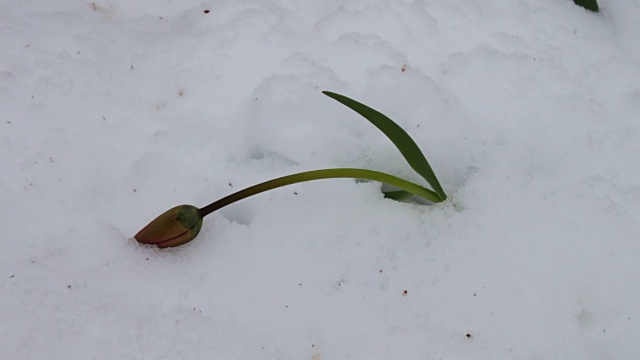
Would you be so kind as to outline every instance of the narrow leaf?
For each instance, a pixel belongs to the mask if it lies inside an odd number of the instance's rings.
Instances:
[[[426,158],[412,138],[398,125],[392,120],[383,114],[363,104],[342,95],[327,91],[323,91],[324,94],[334,99],[363,116],[384,133],[394,144],[402,154],[412,168],[428,182],[442,200],[446,200],[446,195],[435,175]]]

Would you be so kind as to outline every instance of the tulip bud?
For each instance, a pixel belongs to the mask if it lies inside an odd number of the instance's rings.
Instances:
[[[194,239],[198,234],[201,228],[203,221],[203,217],[201,216],[198,208],[190,205],[181,205],[173,208],[160,215],[151,222],[133,237],[140,243],[157,245],[160,248],[180,246]]]

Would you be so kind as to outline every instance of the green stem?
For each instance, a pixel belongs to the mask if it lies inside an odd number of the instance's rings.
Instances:
[[[273,189],[297,183],[315,180],[334,178],[354,178],[371,180],[385,183],[407,191],[424,198],[435,203],[443,201],[439,195],[433,191],[424,187],[400,178],[384,173],[370,170],[351,168],[335,168],[310,171],[289,175],[264,182],[239,191],[214,202],[200,209],[199,213],[203,217],[215,211],[228,205],[248,197]]]

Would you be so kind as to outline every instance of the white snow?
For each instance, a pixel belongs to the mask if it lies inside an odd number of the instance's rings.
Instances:
[[[295,1],[289,0],[149,1],[30,1],[0,2],[0,334],[0,359],[640,359],[640,40],[640,9],[636,0],[600,0],[601,13],[591,13],[567,0],[414,0]],[[384,200],[378,184],[333,179],[294,185],[249,198],[208,216],[197,239],[182,247],[163,251],[128,239],[160,213],[180,203],[202,206],[240,189],[279,176],[317,168],[358,167],[383,171],[421,182],[384,135],[352,111],[321,94],[322,89],[339,92],[382,111],[406,129],[424,151],[451,198],[432,207]]]

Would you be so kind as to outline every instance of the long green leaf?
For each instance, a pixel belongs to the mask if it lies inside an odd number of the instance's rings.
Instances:
[[[323,91],[324,94],[334,99],[363,116],[384,133],[394,144],[402,154],[412,168],[428,182],[442,200],[446,200],[446,195],[426,158],[412,138],[398,125],[392,120],[383,114],[361,103],[339,94],[327,91]]]

